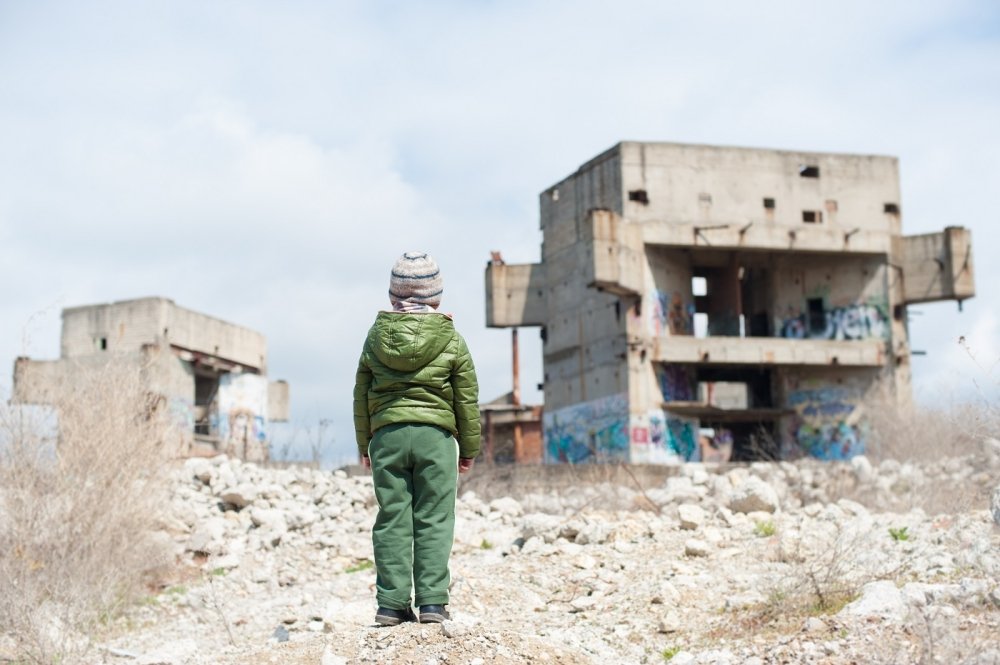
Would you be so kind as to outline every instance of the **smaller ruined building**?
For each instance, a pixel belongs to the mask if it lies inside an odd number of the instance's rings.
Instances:
[[[493,327],[540,326],[543,340],[545,461],[553,462],[612,461],[671,463],[692,460],[786,459],[806,454],[825,459],[846,459],[865,450],[869,432],[865,412],[876,389],[904,402],[911,393],[908,306],[917,303],[967,299],[974,295],[971,233],[954,225],[936,233],[903,236],[898,160],[890,157],[625,141],[600,154],[540,195],[541,262],[515,265],[494,259],[486,268],[486,322]]]
[[[287,421],[289,406],[289,385],[283,381],[268,381],[266,369],[266,342],[263,335],[255,331],[177,306],[173,301],[159,296],[110,303],[63,309],[60,358],[52,361],[17,358],[14,370],[14,401],[24,404],[48,405],[57,402],[59,393],[85,372],[108,362],[132,363],[141,368],[147,390],[164,405],[179,431],[178,452],[182,455],[211,455],[222,453],[254,462],[268,459],[268,423]]]

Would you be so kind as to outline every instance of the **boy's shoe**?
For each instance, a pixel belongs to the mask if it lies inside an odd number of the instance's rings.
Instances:
[[[395,626],[401,623],[416,621],[416,618],[412,609],[408,607],[404,610],[379,607],[376,614],[375,623],[382,626]]]
[[[441,623],[451,617],[443,605],[425,605],[419,607],[419,619],[420,623]]]

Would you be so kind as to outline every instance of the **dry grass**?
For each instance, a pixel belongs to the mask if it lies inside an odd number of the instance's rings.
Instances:
[[[935,461],[946,455],[952,457],[981,454],[983,439],[1000,435],[1000,407],[985,400],[950,405],[943,399],[941,403],[932,407],[917,405],[913,403],[898,403],[885,388],[879,387],[870,393],[864,404],[864,417],[870,429],[866,454],[874,461],[889,459],[904,461]]]
[[[55,396],[54,413],[14,404],[0,404],[0,635],[14,642],[16,659],[41,663],[73,661],[89,648],[89,636],[134,596],[147,572],[166,563],[166,550],[153,535],[154,524],[164,501],[166,420],[161,404],[144,389],[143,368],[138,362],[115,358],[103,366],[88,368]]]

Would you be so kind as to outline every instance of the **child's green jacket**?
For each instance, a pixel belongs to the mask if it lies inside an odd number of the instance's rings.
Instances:
[[[476,373],[468,347],[449,316],[438,313],[414,313],[380,312],[369,331],[359,362],[354,391],[354,420],[359,453],[367,455],[369,442],[376,430],[387,425],[399,423],[424,423],[438,426],[451,432],[457,438],[461,458],[474,458],[479,454],[481,437]]]

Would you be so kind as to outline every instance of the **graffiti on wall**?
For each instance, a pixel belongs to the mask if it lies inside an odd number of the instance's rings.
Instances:
[[[668,333],[674,335],[692,335],[694,331],[693,321],[696,308],[692,302],[685,303],[680,291],[669,293],[654,289],[650,297],[651,305],[650,309],[649,332],[654,336],[658,336]]]
[[[800,311],[796,312],[791,307],[785,317],[777,322],[778,336],[790,339],[819,339],[852,340],[877,338],[888,339],[890,330],[889,322],[883,307],[871,304],[855,304],[847,306],[829,309],[815,315],[815,319],[810,322],[810,316]]]
[[[722,463],[727,462],[731,459],[734,446],[734,439],[731,431],[723,428],[716,428],[713,430],[703,430],[699,440],[699,444],[701,451],[701,462]]]
[[[623,393],[582,403],[545,413],[543,417],[544,423],[546,450],[546,463],[566,463],[628,461],[629,451],[629,419],[627,398]]]
[[[222,451],[229,455],[250,461],[261,461],[267,458],[267,425],[268,383],[266,378],[255,374],[225,374],[220,377],[216,404],[217,412],[213,414],[214,433],[220,438]]]
[[[194,430],[194,407],[193,402],[190,398],[176,397],[172,397],[168,399],[169,421],[182,432],[190,432]]]
[[[664,428],[665,446],[686,461],[698,461],[700,457],[698,443],[698,420],[675,417],[668,417],[665,421]]]
[[[855,392],[839,386],[825,386],[815,388],[791,390],[788,394],[788,404],[795,412],[789,423],[789,435],[802,451],[814,457],[829,460],[839,460],[848,459],[864,452],[865,444],[865,427],[855,416],[860,398]]]
[[[657,364],[656,369],[657,379],[664,401],[691,401],[696,399],[697,384],[694,372],[689,366],[668,364]]]
[[[678,463],[686,461],[698,461],[700,452],[697,443],[698,421],[672,415],[660,409],[652,409],[644,416],[633,417],[631,457],[632,463]]]

